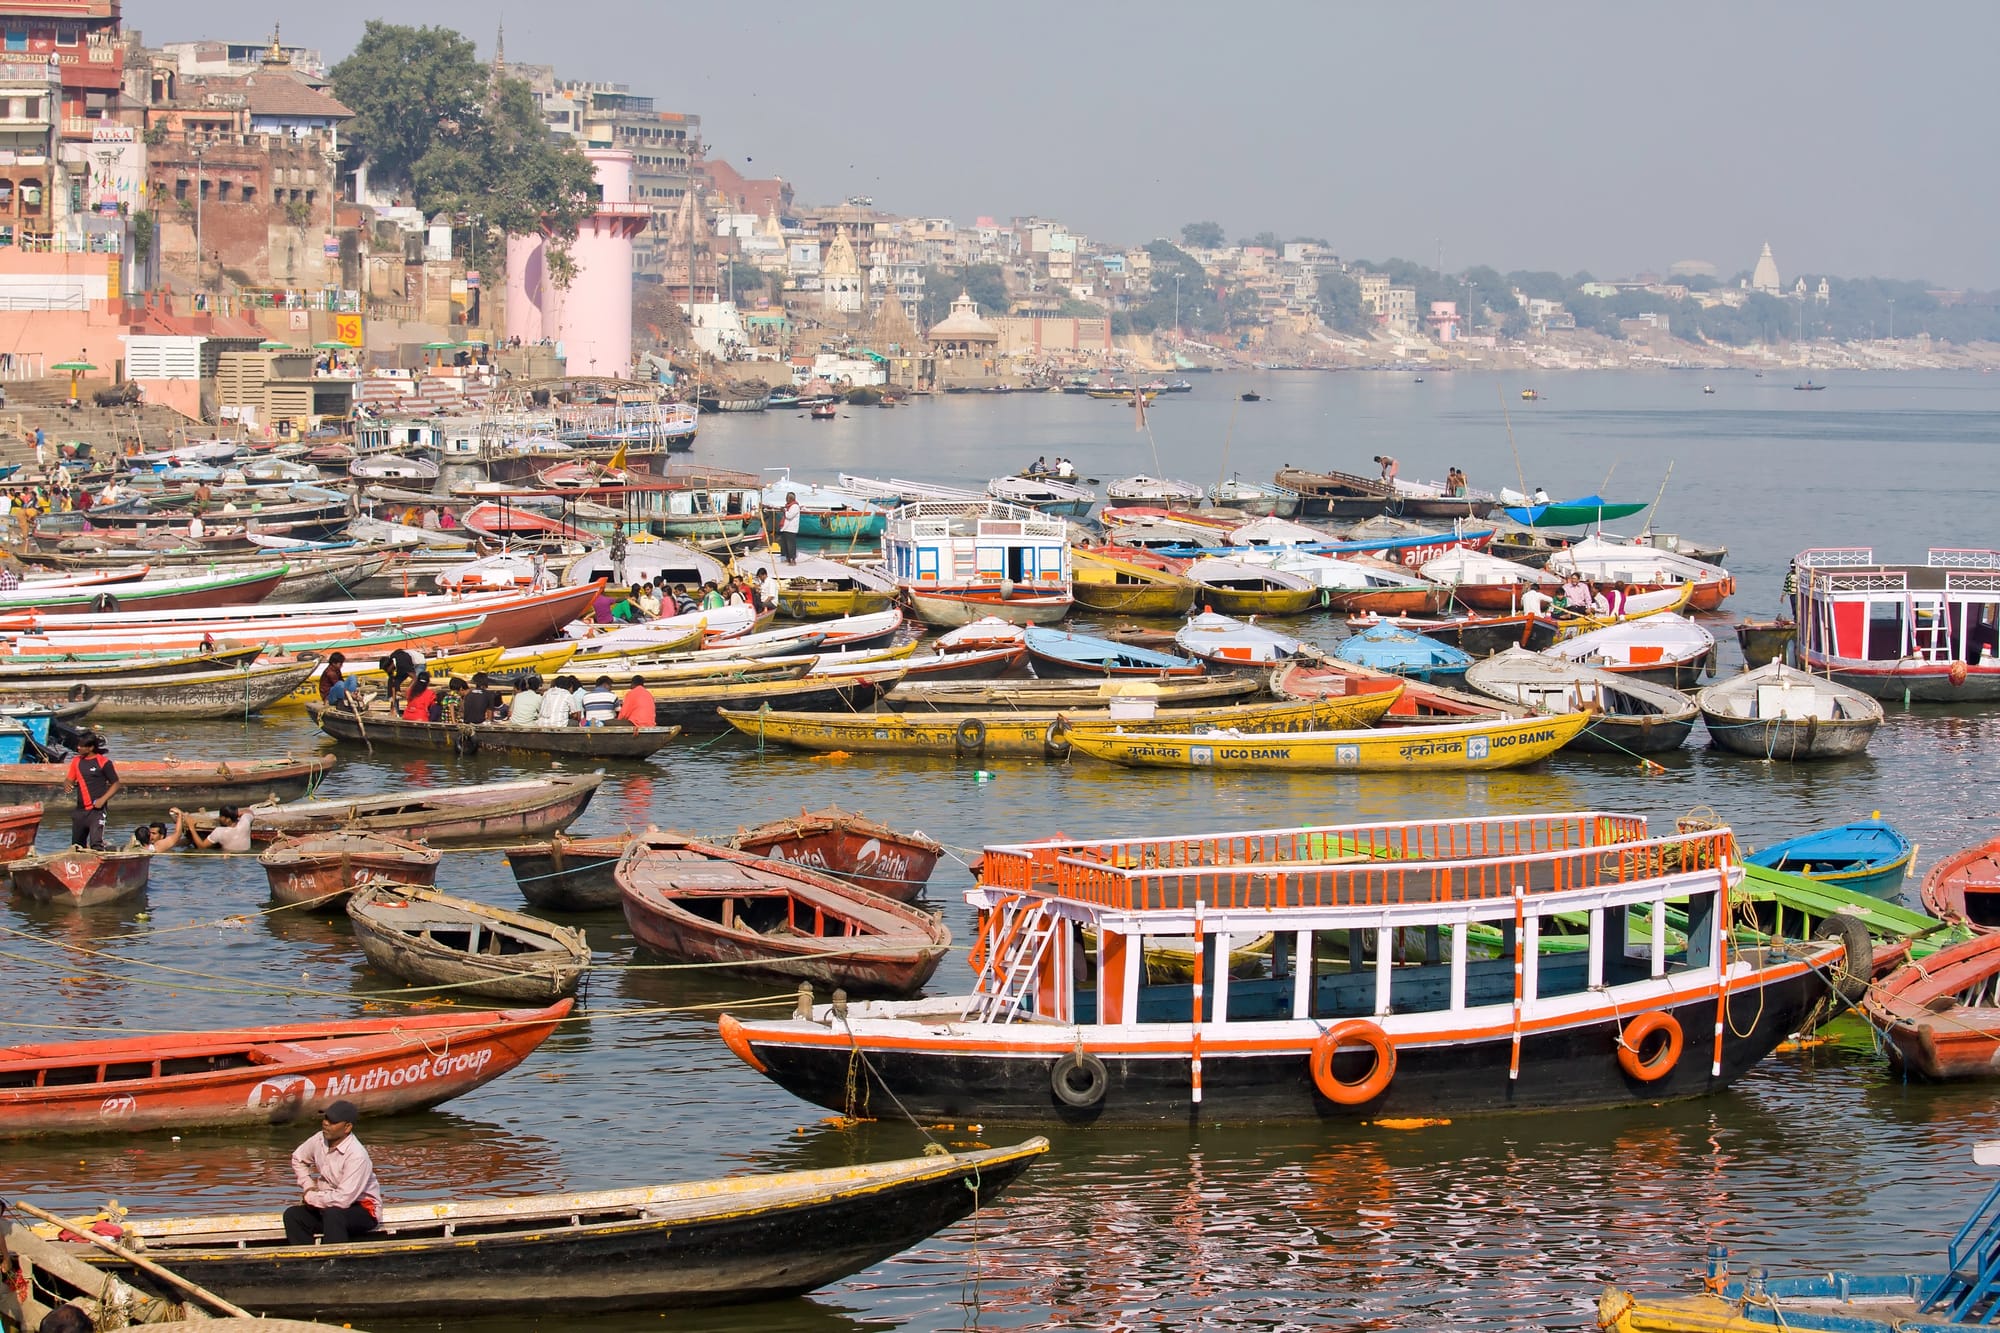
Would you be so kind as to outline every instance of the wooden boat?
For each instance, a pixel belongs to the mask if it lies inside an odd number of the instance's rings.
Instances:
[[[1297,615],[1320,608],[1323,599],[1317,584],[1301,575],[1221,557],[1205,557],[1192,562],[1185,573],[1201,588],[1197,598],[1206,608],[1227,615]]]
[[[1066,617],[1075,601],[1070,591],[1045,592],[1028,588],[1018,591],[978,588],[932,591],[904,588],[903,593],[915,615],[926,624],[941,627],[961,626],[986,617],[997,617],[1018,625],[1055,623]]]
[[[878,707],[900,712],[953,711],[1039,710],[1106,707],[1116,699],[1145,699],[1162,708],[1213,706],[1229,700],[1245,700],[1256,695],[1264,688],[1260,679],[1246,674],[1228,673],[1192,679],[1087,681],[1077,679],[978,681],[904,681],[883,695]]]
[[[1450,587],[1453,599],[1460,605],[1479,612],[1510,615],[1519,613],[1522,596],[1533,587],[1552,592],[1560,583],[1553,576],[1480,551],[1461,548],[1443,553],[1425,562],[1421,567],[1422,577]]]
[[[501,844],[558,831],[578,819],[604,779],[602,774],[552,774],[536,779],[328,800],[324,799],[255,807],[251,832],[258,841],[340,831],[387,833],[441,847]],[[217,819],[212,812],[196,812],[189,817],[200,832],[213,828]]]
[[[1686,742],[1699,712],[1695,702],[1672,688],[1615,674],[1516,647],[1470,666],[1464,680],[1473,691],[1547,714],[1591,712],[1594,718],[1571,743],[1573,748],[1588,751],[1644,754],[1678,749]]]
[[[77,678],[53,673],[30,679],[0,679],[0,703],[30,703],[49,704],[87,699],[96,701],[94,716],[100,720],[205,719],[241,718],[256,713],[290,694],[318,669],[314,663],[279,662],[249,665],[208,672],[97,678]]]
[[[91,906],[143,893],[148,885],[152,853],[144,851],[93,850],[76,848],[45,853],[30,853],[5,864],[15,893],[34,902],[63,903],[79,907]]]
[[[1627,674],[1685,691],[1694,688],[1704,672],[1713,675],[1716,647],[1713,635],[1700,624],[1674,613],[1662,613],[1597,629],[1560,642],[1547,651],[1552,655],[1619,674]]]
[[[1713,745],[1721,749],[1769,760],[1799,761],[1845,757],[1862,753],[1884,718],[1883,704],[1863,692],[1774,661],[1702,690],[1696,698]]]
[[[1590,722],[1590,714],[1576,714],[1364,730],[1327,730],[1264,736],[1250,733],[1137,731],[1071,725],[1066,736],[1074,752],[1127,766],[1240,770],[1393,772],[1416,771],[1478,771],[1519,767],[1540,761],[1570,742]]]
[[[613,872],[631,837],[626,834],[573,838],[558,834],[550,840],[508,847],[503,854],[526,902],[537,909],[572,912],[618,910],[621,900]]]
[[[1783,659],[1797,634],[1797,625],[1786,618],[1765,621],[1747,620],[1737,623],[1736,634],[1746,664],[1753,668]]]
[[[1507,517],[1522,525],[1534,528],[1569,527],[1585,527],[1637,514],[1648,508],[1649,504],[1638,502],[1612,502],[1593,494],[1567,500],[1508,506],[1504,511]]]
[[[1910,840],[1877,816],[1789,839],[1743,856],[1744,863],[1780,871],[1879,896],[1892,896],[1909,874],[1917,850]]]
[[[1034,663],[1038,677],[1091,677],[1165,679],[1201,677],[1206,671],[1205,665],[1196,659],[1157,652],[1091,636],[1030,626],[1025,631],[1027,653]]]
[[[452,651],[425,655],[424,668],[439,682],[456,674],[469,679],[473,674],[493,669],[507,651],[496,644],[479,644]],[[360,688],[386,693],[387,671],[372,661],[344,664],[342,675]],[[325,669],[323,661],[314,661],[301,684],[277,702],[280,706],[302,706],[320,701],[318,682]],[[557,649],[560,659],[548,669],[557,669],[576,653],[574,645]]]
[[[12,592],[0,593],[0,615],[32,610],[47,614],[237,607],[259,603],[275,590],[288,572],[288,565],[267,563],[258,566],[196,573],[183,576],[150,577],[94,583],[50,583],[31,579]]]
[[[590,951],[582,932],[418,886],[365,883],[350,894],[346,908],[362,951],[374,967],[408,982],[491,999],[546,1003],[573,994],[590,962]]]
[[[1599,812],[1568,812],[1083,840],[1056,836],[985,848],[976,895],[987,907],[970,991],[921,1001],[848,1003],[838,1018],[823,1004],[793,1017],[720,1020],[729,1049],[796,1096],[852,1115],[861,1103],[845,1074],[855,1060],[874,1070],[873,1106],[890,1097],[915,1118],[1087,1126],[1345,1122],[1650,1104],[1720,1092],[1799,1029],[1849,963],[1846,939],[1778,949],[1733,945],[1734,840],[1726,828],[1654,836],[1642,818]],[[1149,937],[1196,935],[1209,962],[1266,933],[1274,937],[1269,976],[1244,980],[1207,965],[1195,986],[1148,984],[1141,955]],[[1686,949],[1629,951],[1628,915],[1685,893],[1691,929]],[[1502,957],[1472,962],[1458,944],[1468,922],[1521,922]],[[1593,923],[1581,951],[1540,957],[1531,942],[1578,913]],[[1389,946],[1352,968],[1345,946],[1361,934]],[[1081,925],[1099,934],[1088,966],[1067,943]],[[1715,1050],[1714,1019],[1724,996],[1733,1016]],[[1399,987],[1398,1004],[1382,1004],[1380,987]]]
[[[120,809],[164,810],[176,806],[187,807],[210,801],[240,804],[286,792],[302,792],[317,784],[334,765],[333,755],[318,755],[301,758],[215,762],[115,760],[122,786],[117,799]],[[63,763],[0,764],[0,793],[15,801],[38,800],[47,803],[59,801],[71,790]]]
[[[1299,640],[1272,630],[1210,611],[1205,611],[1192,617],[1175,635],[1175,641],[1182,651],[1209,664],[1234,668],[1261,668],[1275,662],[1301,656],[1306,646]]]
[[[914,655],[899,656],[894,664],[902,670],[903,679],[892,689],[915,688],[932,682],[984,682],[996,680],[1028,662],[1027,645],[1018,646],[931,653],[921,656]],[[821,676],[835,676],[871,669],[867,664],[833,664],[834,655],[827,655],[814,669]],[[914,649],[914,642],[906,648]]]
[[[857,884],[903,903],[916,898],[929,879],[945,847],[920,832],[902,833],[861,815],[833,806],[741,830],[730,841],[738,849],[755,855],[798,865]]]
[[[860,887],[804,868],[650,829],[634,839],[615,868],[627,921],[640,944],[674,961],[736,964],[741,974],[803,980],[856,994],[912,995],[924,985],[949,951],[950,933],[940,918]]]
[[[1995,978],[2000,975],[2000,934],[1980,933],[1895,970],[1858,1005],[1879,1036],[1893,1068],[1932,1081],[1994,1077],[2000,1070],[2000,995],[1995,994]]]
[[[1134,709],[1104,708],[1032,712],[1011,709],[991,712],[839,713],[723,713],[729,723],[761,746],[775,744],[822,752],[924,754],[991,757],[1066,758],[1073,730],[1121,728],[1129,734],[1230,729],[1243,734],[1275,734],[1369,725],[1384,715],[1397,696],[1387,692],[1342,700],[1233,705],[1212,709],[1187,708],[1151,713],[1140,699]]]
[[[1458,648],[1474,658],[1486,658],[1515,646],[1539,653],[1554,645],[1562,634],[1562,628],[1554,619],[1519,613],[1491,616],[1472,614],[1442,619],[1402,617],[1380,621],[1373,617],[1351,617],[1347,623],[1351,629],[1362,630],[1375,623],[1386,623]]]
[[[0,806],[0,865],[20,859],[33,851],[38,828],[44,814],[44,806],[38,802],[18,805]]]
[[[215,672],[249,665],[264,653],[261,645],[248,645],[211,652],[172,650],[160,653],[132,652],[108,656],[44,656],[12,652],[0,653],[0,681],[57,676],[86,684],[131,677],[154,677]]]
[[[920,1156],[898,1161],[579,1193],[386,1206],[378,1230],[348,1245],[288,1246],[278,1213],[185,1219],[123,1219],[148,1256],[247,1308],[280,1314],[320,1313],[335,1319],[507,1320],[525,1316],[560,1322],[614,1310],[656,1311],[788,1298],[841,1280],[928,1238],[996,1197],[1049,1148],[1046,1139],[1032,1138],[1012,1147]],[[155,1280],[101,1252],[77,1245],[72,1252],[144,1289]]]
[[[47,1134],[116,1133],[313,1122],[330,1099],[350,1099],[365,1117],[431,1106],[474,1089],[515,1067],[548,1037],[572,1007],[567,999],[545,1009],[441,1013],[402,1012],[390,1017],[0,1047],[0,1139]]]
[[[349,891],[364,880],[427,886],[434,884],[442,853],[420,843],[376,833],[338,831],[307,836],[278,838],[259,856],[275,902],[288,905],[315,904],[339,911]]]
[[[2000,838],[1995,838],[1945,857],[1928,872],[1921,887],[1921,898],[1927,910],[1940,917],[1964,923],[1976,931],[2000,930]]]
[[[1132,559],[1115,556],[1095,549],[1080,546],[1072,548],[1073,596],[1078,605],[1100,613],[1148,617],[1179,618],[1192,611],[1200,589],[1191,578]]]
[[[477,753],[528,753],[592,759],[643,759],[662,749],[683,731],[679,725],[636,728],[621,722],[595,726],[517,727],[507,723],[410,722],[383,706],[360,711],[311,703],[306,710],[312,722],[340,742],[445,751],[465,757]]]
[[[1733,576],[1725,569],[1674,551],[1609,542],[1590,536],[1554,554],[1545,566],[1551,574],[1580,576],[1594,586],[1614,585],[1630,595],[1687,587],[1689,606],[1695,611],[1714,612],[1735,589]]]
[[[882,669],[828,676],[809,674],[794,680],[753,681],[742,684],[702,684],[654,689],[656,716],[662,725],[676,724],[693,733],[718,733],[728,729],[719,714],[729,709],[785,708],[798,710],[863,708],[872,702],[878,694],[901,681],[904,672],[892,662]]]
[[[1389,624],[1377,624],[1350,636],[1335,646],[1334,655],[1338,660],[1353,663],[1431,683],[1462,683],[1473,658],[1463,650]]]
[[[1794,557],[1799,589],[1792,599],[1793,617],[1799,625],[1795,654],[1800,666],[1879,699],[1970,703],[2000,701],[2000,658],[1993,612],[1992,571],[2000,567],[2000,552],[1931,548],[1924,565],[1877,564],[1871,548],[1810,549]]]

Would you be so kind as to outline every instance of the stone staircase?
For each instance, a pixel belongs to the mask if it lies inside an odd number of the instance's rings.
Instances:
[[[145,404],[130,407],[100,408],[90,405],[93,393],[110,385],[105,381],[84,381],[78,392],[83,405],[73,410],[67,407],[68,381],[46,381],[7,385],[7,406],[0,410],[0,464],[20,463],[32,470],[34,459],[34,433],[40,427],[50,447],[76,442],[89,443],[96,457],[118,457],[135,436],[150,450],[178,441],[190,427],[198,437],[204,431],[165,405]]]

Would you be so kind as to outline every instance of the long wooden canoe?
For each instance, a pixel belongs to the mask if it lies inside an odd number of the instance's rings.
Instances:
[[[251,833],[257,841],[335,831],[382,832],[439,846],[500,845],[557,832],[579,818],[604,779],[602,774],[552,774],[536,779],[328,800],[324,799],[255,807]],[[198,832],[215,827],[215,813],[202,811],[189,815]]]
[[[261,602],[277,588],[288,572],[287,564],[278,563],[220,572],[210,571],[185,576],[151,577],[102,585],[96,584],[51,586],[31,580],[12,592],[0,593],[0,615],[34,610],[46,614],[240,607]]]
[[[48,705],[94,698],[96,719],[208,719],[239,718],[260,711],[292,692],[317,669],[313,663],[279,662],[207,672],[113,678],[72,678],[55,672],[39,678],[0,680],[0,704],[29,703]]]
[[[591,958],[582,932],[420,886],[371,883],[357,888],[349,897],[346,910],[363,953],[374,967],[410,983],[448,988],[452,993],[519,1002],[546,1003],[574,993]]]
[[[580,1193],[386,1206],[379,1230],[346,1245],[289,1246],[279,1213],[176,1219],[122,1219],[158,1263],[248,1308],[284,1316],[320,1313],[342,1320],[540,1317],[569,1324],[582,1314],[625,1309],[654,1311],[793,1297],[860,1272],[991,1202],[1050,1146],[1044,1138],[1008,1147],[839,1167]],[[96,1249],[80,1245],[62,1247],[148,1291],[156,1280]]]
[[[402,1012],[392,1017],[0,1047],[0,1138],[73,1133],[132,1133],[212,1126],[279,1125],[316,1119],[321,1108],[334,1099],[351,1100],[365,1117],[433,1105],[470,1091],[514,1067],[546,1039],[571,1009],[567,999],[545,1009],[436,1014]]]
[[[720,714],[725,710],[778,706],[797,710],[862,708],[872,702],[880,691],[892,687],[904,677],[902,669],[891,664],[882,670],[826,676],[808,675],[792,680],[664,687],[654,691],[656,716],[661,725],[678,724],[691,733],[717,733],[728,729]]]
[[[1147,700],[1166,710],[1209,705],[1252,697],[1265,689],[1265,681],[1251,675],[1221,674],[1186,680],[996,680],[956,681],[904,680],[882,696],[881,706],[900,712],[1018,709],[1057,709],[1106,707],[1114,700]]]
[[[429,656],[423,665],[441,685],[450,675],[470,676],[493,667],[507,650],[496,644],[482,644]],[[324,661],[315,661],[303,683],[276,702],[282,706],[302,706],[320,701],[319,679],[324,669]],[[386,690],[387,671],[371,662],[343,665],[343,676],[361,687],[371,687],[379,691]]]
[[[1387,690],[1349,698],[1236,705],[1212,709],[1181,709],[1157,713],[1152,719],[1114,719],[1109,709],[980,712],[862,713],[750,711],[722,710],[722,717],[735,729],[758,742],[808,750],[942,755],[1065,758],[1070,752],[1069,733],[1075,729],[1124,727],[1133,732],[1194,730],[1226,727],[1257,734],[1367,726],[1392,707],[1398,692]]]
[[[47,655],[0,653],[0,681],[59,676],[67,680],[91,682],[129,677],[153,677],[216,672],[249,665],[262,655],[263,647],[247,645],[210,652],[173,650],[157,653],[138,652],[109,655]]]
[[[1590,722],[1590,714],[1578,713],[1525,719],[1369,730],[1327,731],[1270,736],[1205,733],[1142,733],[1106,727],[1072,727],[1067,738],[1076,752],[1128,766],[1241,770],[1394,772],[1415,771],[1465,771],[1513,768],[1544,759],[1568,742]]]
[[[270,760],[199,762],[172,759],[157,761],[114,760],[122,786],[116,804],[122,810],[164,810],[174,806],[188,807],[210,801],[244,804],[283,793],[300,793],[317,783],[336,762],[332,754]],[[0,765],[0,793],[6,800],[55,803],[71,792],[64,764],[27,763]]]
[[[355,711],[316,703],[307,706],[308,717],[328,735],[347,743],[445,751],[465,756],[480,752],[530,753],[594,759],[644,759],[664,747],[683,730],[678,726],[633,727],[620,722],[597,726],[517,727],[504,722],[476,724],[408,721],[384,708]]]

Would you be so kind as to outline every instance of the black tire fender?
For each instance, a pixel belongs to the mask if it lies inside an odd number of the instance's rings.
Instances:
[[[1066,720],[1059,716],[1049,724],[1044,736],[1045,752],[1050,756],[1056,758],[1065,758],[1071,753],[1071,747],[1066,735]]]
[[[1827,978],[1836,995],[1850,1004],[1864,997],[1873,980],[1873,941],[1864,924],[1853,916],[1836,912],[1820,919],[1811,933],[1814,939],[1838,940],[1844,947],[1845,955],[1841,962],[1827,969]]]
[[[961,721],[954,732],[954,744],[958,753],[977,752],[983,750],[986,738],[986,729],[983,721],[977,718],[966,718]]]
[[[1070,1108],[1081,1110],[1093,1109],[1103,1101],[1108,1091],[1109,1081],[1108,1070],[1100,1059],[1079,1049],[1061,1057],[1051,1070],[1051,1087],[1057,1099]]]
[[[94,612],[103,613],[110,613],[120,611],[119,599],[113,594],[109,592],[100,592],[92,599],[91,608]]]

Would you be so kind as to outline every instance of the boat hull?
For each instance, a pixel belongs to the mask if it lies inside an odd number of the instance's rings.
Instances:
[[[1244,617],[1263,616],[1294,616],[1319,609],[1323,603],[1323,591],[1315,587],[1296,589],[1237,589],[1217,586],[1199,585],[1198,600],[1208,608],[1224,615]]]
[[[2000,701],[2000,666],[1990,664],[1968,668],[1962,663],[1903,662],[1858,664],[1809,652],[1805,656],[1806,667],[1838,683],[1883,700],[1896,701],[1906,697],[1917,702],[1976,703]],[[1963,669],[1955,674],[1953,666]]]
[[[1863,753],[1881,722],[1879,718],[1845,719],[1744,719],[1702,710],[1710,740],[1716,748],[1757,758],[1784,761],[1805,761],[1844,758]]]
[[[778,594],[777,603],[780,614],[793,620],[814,621],[876,613],[890,609],[896,601],[894,592],[862,589],[817,591],[788,589]]]
[[[1149,583],[1143,582],[1130,583],[1104,582],[1078,577],[1072,586],[1076,605],[1105,614],[1155,618],[1184,618],[1193,608],[1200,589],[1190,581]]]
[[[96,852],[84,850],[64,850],[42,855],[31,855],[11,862],[7,868],[15,893],[32,901],[86,907],[142,894],[148,886],[151,854],[142,852]]]
[[[913,837],[837,811],[776,822],[743,832],[731,841],[738,849],[842,879],[901,902],[909,902],[921,894],[943,852],[942,846],[920,835]]]
[[[0,806],[0,866],[32,853],[39,825],[44,815],[44,806],[38,802],[20,805]]]
[[[261,859],[274,902],[289,906],[314,905],[337,911],[343,909],[348,892],[366,878],[427,887],[434,884],[441,858],[437,852],[416,844],[335,833],[323,839],[304,839],[288,845],[281,843],[267,850]]]
[[[1679,717],[1610,715],[1599,714],[1567,747],[1582,752],[1646,754],[1668,752],[1682,748],[1691,734],[1698,713],[1691,709]]]
[[[589,727],[513,727],[509,725],[412,722],[386,714],[359,715],[343,708],[308,705],[309,718],[335,740],[372,746],[377,743],[403,748],[445,751],[464,756],[480,752],[541,754],[593,759],[643,760],[666,746],[682,729],[676,725],[636,728],[620,723]]]
[[[118,797],[119,808],[155,811],[177,806],[185,808],[216,801],[245,804],[273,794],[302,794],[334,765],[333,755],[304,758],[240,763],[188,763],[175,760],[117,762],[121,785]],[[70,791],[62,765],[46,764],[0,764],[0,793],[15,801],[57,802]]]
[[[580,933],[477,904],[467,904],[465,922],[491,925],[487,918],[528,927],[548,946],[526,954],[493,954],[455,949],[436,939],[431,928],[417,934],[393,928],[396,889],[370,890],[349,899],[348,912],[357,943],[372,966],[389,975],[415,985],[447,988],[454,994],[546,1005],[575,992],[590,958]],[[456,928],[455,920],[442,923],[448,933]]]
[[[1518,767],[1545,759],[1573,739],[1587,725],[1589,714],[1578,713],[1468,724],[1449,724],[1444,728],[1394,728],[1371,731],[1324,731],[1292,735],[1248,736],[1131,733],[1072,728],[1067,736],[1074,751],[1127,766],[1234,770],[1389,772],[1422,771],[1479,771]]]
[[[1749,667],[1755,668],[1783,658],[1796,637],[1797,625],[1787,621],[1758,622],[1746,621],[1736,625],[1736,633],[1743,656]]]
[[[1048,624],[1059,622],[1068,614],[1075,602],[1071,593],[1005,595],[998,589],[945,593],[906,589],[905,593],[914,614],[927,625],[944,628],[957,628],[986,617],[996,617],[1015,625]]]
[[[571,912],[618,911],[622,897],[613,872],[629,841],[624,835],[591,838],[564,838],[507,848],[505,857],[526,903],[539,909]]]
[[[580,817],[603,780],[600,775],[572,778],[559,787],[551,780],[538,785],[554,789],[554,795],[540,793],[486,803],[430,802],[413,795],[406,804],[391,798],[359,798],[351,801],[331,800],[259,810],[252,826],[253,838],[268,841],[287,835],[297,836],[344,831],[380,833],[423,841],[437,847],[482,846],[523,841],[556,833]]]
[[[296,663],[154,677],[137,676],[120,679],[70,678],[54,673],[40,680],[11,680],[0,683],[0,702],[51,704],[87,699],[97,703],[92,715],[99,720],[157,719],[168,718],[187,720],[241,718],[260,711],[287,697],[318,669],[316,663]]]

